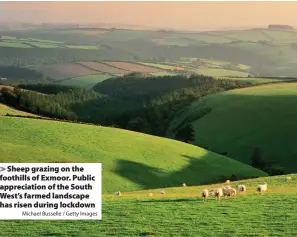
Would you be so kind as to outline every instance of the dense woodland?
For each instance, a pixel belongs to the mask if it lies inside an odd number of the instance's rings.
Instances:
[[[52,84],[31,84],[21,85],[13,91],[2,89],[2,93],[1,100],[5,103],[25,111],[38,114],[43,116],[99,124],[107,126],[113,126],[159,136],[166,136],[166,132],[168,128],[170,121],[192,102],[202,96],[222,91],[243,87],[250,86],[251,83],[232,80],[216,80],[212,78],[198,75],[193,75],[188,78],[184,76],[170,76],[146,78],[142,77],[138,74],[131,74],[124,77],[120,77],[113,79],[109,79],[96,85],[93,90],[89,90]],[[191,142],[191,128],[188,120],[176,129],[176,139],[182,140],[187,142]]]

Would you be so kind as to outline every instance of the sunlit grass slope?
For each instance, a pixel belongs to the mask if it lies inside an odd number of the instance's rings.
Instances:
[[[112,128],[61,122],[22,118],[0,117],[0,132],[1,136],[0,157],[0,162],[101,162],[103,167],[103,193],[110,193],[118,190],[125,191],[130,191],[148,188],[161,188],[179,185],[184,182],[194,185],[222,180],[234,175],[238,178],[255,177],[265,176],[265,173],[249,166],[225,157],[207,151],[195,146],[168,139]]]
[[[50,236],[75,237],[86,236],[90,237],[113,236],[190,236],[194,237],[203,236],[215,237],[219,236],[234,237],[269,237],[273,236],[284,237],[290,237],[297,236],[297,224],[296,185],[297,175],[293,174],[291,182],[285,182],[285,176],[268,177],[257,179],[247,180],[230,184],[234,187],[240,182],[247,186],[247,194],[239,194],[235,197],[229,198],[223,198],[219,203],[212,196],[204,203],[199,195],[203,186],[165,189],[165,196],[155,195],[151,197],[147,196],[148,191],[125,193],[120,197],[113,197],[105,195],[103,199],[102,221],[0,221],[1,235],[10,237],[19,236],[45,237]],[[266,181],[268,185],[267,193],[260,195],[255,192],[256,186]],[[149,191],[155,194],[159,193],[159,189]],[[208,187],[218,187],[220,184],[207,186]]]
[[[187,118],[192,121],[195,132],[195,143],[219,153],[224,152],[228,152],[227,156],[239,161],[249,164],[251,163],[251,157],[255,148],[259,147],[262,152],[262,157],[268,161],[273,161],[284,168],[286,172],[297,172],[297,124],[296,120],[297,116],[297,83],[281,83],[234,90],[227,92],[207,96],[198,101],[193,103],[180,117],[175,119],[171,125],[171,130]],[[205,108],[210,108],[211,112],[200,118],[198,115]]]
[[[14,115],[31,116],[38,117],[38,116],[33,114],[17,110],[8,106],[4,104],[0,103],[0,116],[3,116],[8,114],[10,115]]]

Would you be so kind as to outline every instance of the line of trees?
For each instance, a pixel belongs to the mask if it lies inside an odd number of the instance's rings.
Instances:
[[[19,87],[29,90],[33,90],[44,94],[23,90],[17,87],[13,92],[2,88],[1,100],[5,103],[21,110],[52,118],[66,119],[83,122],[99,124],[106,126],[113,126],[154,135],[165,137],[169,126],[172,119],[193,102],[201,97],[206,95],[236,88],[250,86],[252,83],[232,80],[218,80],[208,77],[197,75],[193,75],[188,78],[184,76],[170,76],[146,78],[138,74],[133,74],[126,76],[107,80],[96,85],[93,90],[50,84],[34,84],[20,85]],[[189,121],[186,121],[175,129],[176,139],[190,142],[193,138],[193,131]]]

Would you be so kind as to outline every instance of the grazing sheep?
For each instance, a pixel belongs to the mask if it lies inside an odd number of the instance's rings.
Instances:
[[[165,195],[165,191],[161,190],[160,193],[160,194]]]
[[[119,191],[118,191],[113,194],[116,196],[121,196],[121,192]]]
[[[186,187],[186,184],[184,183],[183,182],[182,187]]]
[[[209,191],[209,196],[215,196],[215,190],[213,189]]]
[[[209,192],[208,189],[203,189],[202,192],[202,197],[205,202],[208,196],[209,196]]]
[[[288,176],[287,178],[286,176],[286,181],[291,181],[292,180],[290,176]]]
[[[219,188],[224,189],[230,189],[233,188],[229,185],[225,186],[223,185]]]
[[[223,189],[221,188],[216,188],[214,191],[214,192],[216,199],[216,200],[220,200],[223,195]]]
[[[237,192],[236,189],[232,188],[230,189],[228,189],[228,195],[226,196],[236,196]]]
[[[235,196],[236,194],[236,190],[235,189],[230,187],[229,185],[228,187],[224,187],[222,188],[223,194],[224,197],[229,196]]]
[[[244,185],[238,185],[237,188],[240,192],[245,192],[246,190],[246,186]]]
[[[226,184],[230,184],[230,180],[226,180],[225,184],[226,182]]]
[[[153,193],[148,193],[148,196],[151,197],[153,196]]]
[[[261,193],[261,194],[267,191],[267,183],[265,182],[264,184],[260,185],[257,186],[257,191]]]

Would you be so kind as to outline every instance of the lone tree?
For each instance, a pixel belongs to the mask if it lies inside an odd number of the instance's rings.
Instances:
[[[194,130],[191,124],[188,123],[188,124],[178,131],[176,135],[176,139],[181,141],[189,143],[187,142],[192,141],[193,141],[195,136],[194,134]]]

